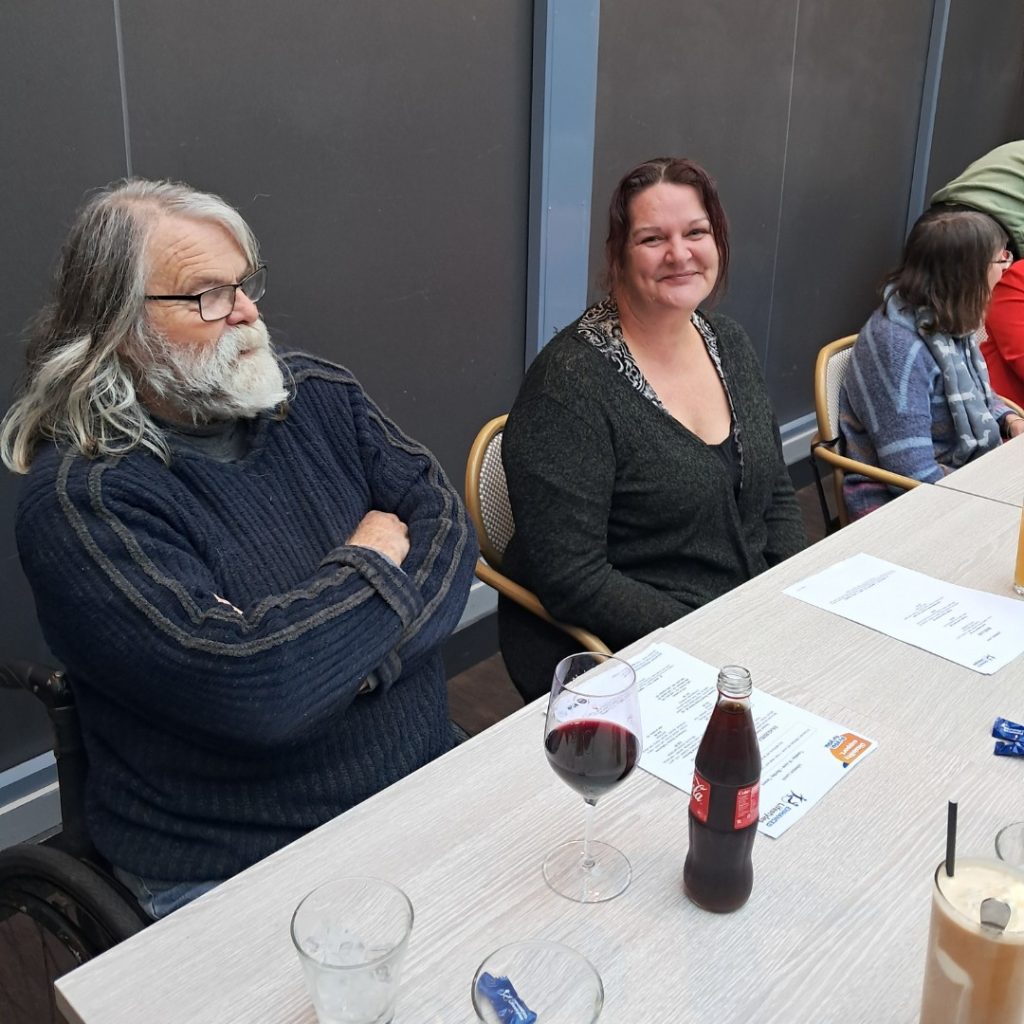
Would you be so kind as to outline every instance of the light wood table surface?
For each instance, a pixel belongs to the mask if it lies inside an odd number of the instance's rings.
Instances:
[[[1021,435],[978,458],[945,477],[936,486],[943,487],[1000,501],[1021,507],[1024,503],[1024,435]]]
[[[781,838],[756,840],[754,895],[741,911],[719,917],[694,908],[680,890],[687,844],[687,796],[639,770],[597,806],[595,835],[621,848],[632,860],[635,878],[625,894],[603,905],[580,906],[553,894],[543,882],[539,864],[550,847],[582,833],[582,802],[548,767],[542,748],[543,702],[535,703],[57,982],[59,1001],[70,1021],[90,1024],[313,1023],[315,1019],[289,937],[290,913],[307,890],[341,873],[370,873],[389,879],[409,893],[416,916],[395,1024],[455,1024],[474,1020],[468,986],[485,954],[516,938],[543,937],[568,943],[589,957],[606,983],[605,1024],[915,1022],[923,971],[932,873],[943,856],[945,801],[960,798],[960,852],[990,854],[996,829],[1024,815],[1024,763],[992,756],[991,723],[996,714],[1024,720],[1024,666],[1020,658],[993,676],[982,676],[782,594],[794,581],[861,550],[969,586],[1007,594],[1020,515],[1016,507],[945,488],[920,487],[706,607],[626,650],[634,653],[657,637],[714,664],[737,662],[750,668],[756,685],[877,740],[877,748]]]

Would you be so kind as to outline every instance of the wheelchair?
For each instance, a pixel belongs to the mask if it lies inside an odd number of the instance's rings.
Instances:
[[[91,844],[84,823],[84,787],[87,764],[71,689],[63,673],[28,662],[0,663],[0,688],[25,688],[45,704],[53,727],[62,820],[61,832],[39,844],[24,843],[0,851],[0,1021],[4,1024],[62,1024],[66,1020],[57,1009],[53,984],[57,978],[141,930],[150,922],[129,891],[119,882]]]

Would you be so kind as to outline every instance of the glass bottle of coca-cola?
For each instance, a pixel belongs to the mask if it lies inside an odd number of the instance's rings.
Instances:
[[[684,868],[684,890],[690,899],[705,910],[728,913],[744,905],[751,893],[753,878],[751,855],[758,825],[761,758],[750,706],[752,684],[749,672],[740,666],[724,666],[718,677],[718,698],[697,753],[689,813],[689,847]]]

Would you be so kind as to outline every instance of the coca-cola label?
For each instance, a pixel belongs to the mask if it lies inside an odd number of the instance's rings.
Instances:
[[[759,796],[760,786],[758,781],[752,785],[735,790],[735,803],[732,815],[732,826],[734,830],[744,829],[757,821],[759,817]],[[695,769],[693,778],[689,810],[701,823],[707,823],[713,786]],[[731,787],[716,787],[728,791]]]
[[[759,781],[750,786],[737,790],[733,828],[737,830],[745,828],[757,821],[759,817]]]
[[[691,791],[690,811],[700,822],[706,822],[709,809],[711,786],[695,769]]]

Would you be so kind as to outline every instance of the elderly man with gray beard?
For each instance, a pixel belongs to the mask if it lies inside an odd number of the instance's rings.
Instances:
[[[94,843],[151,916],[161,916],[450,749],[453,744],[439,647],[460,618],[478,553],[459,498],[434,458],[383,415],[346,370],[306,354],[275,354],[257,309],[268,279],[252,232],[237,212],[217,197],[175,183],[132,179],[90,197],[71,228],[57,272],[54,298],[30,331],[26,377],[0,428],[0,455],[9,468],[26,476],[18,511],[17,541],[45,638],[74,685],[89,762],[86,819]]]

